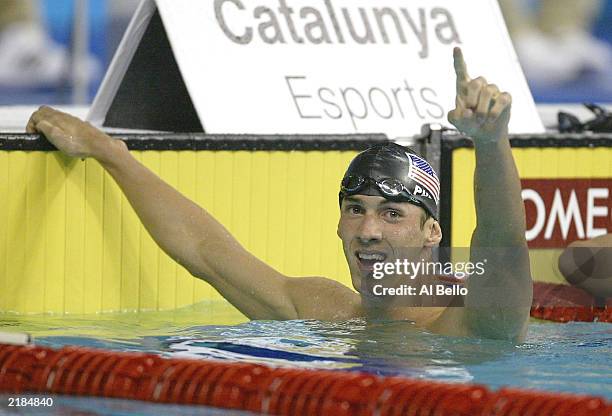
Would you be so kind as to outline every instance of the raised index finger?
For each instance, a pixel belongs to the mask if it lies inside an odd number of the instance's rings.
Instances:
[[[463,88],[470,80],[467,70],[466,64],[463,55],[462,51],[459,47],[455,47],[453,52],[454,60],[454,66],[457,79],[457,93],[461,93]]]

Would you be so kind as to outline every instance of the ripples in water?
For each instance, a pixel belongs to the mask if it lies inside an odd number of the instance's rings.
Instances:
[[[609,365],[612,349],[612,326],[608,324],[587,323],[556,324],[536,322],[531,323],[526,342],[520,345],[502,341],[442,336],[426,332],[405,321],[386,321],[368,322],[362,319],[354,319],[342,322],[328,322],[309,320],[285,321],[257,321],[245,322],[243,317],[219,305],[214,311],[191,309],[168,312],[71,317],[46,316],[32,317],[4,316],[0,320],[4,331],[21,331],[31,333],[38,344],[55,347],[73,345],[128,351],[152,352],[166,356],[253,362],[267,365],[362,371],[383,375],[398,375],[452,382],[471,382],[485,384],[493,388],[509,385],[519,387],[586,393],[612,397],[612,372]],[[214,321],[229,324],[220,325]]]

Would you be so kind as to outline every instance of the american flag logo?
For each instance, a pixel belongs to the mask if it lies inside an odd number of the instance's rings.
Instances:
[[[415,181],[419,186],[425,189],[435,202],[437,204],[439,200],[440,186],[439,180],[435,172],[428,162],[417,155],[406,153],[410,160],[409,177]],[[419,192],[415,192],[415,194],[419,194]]]

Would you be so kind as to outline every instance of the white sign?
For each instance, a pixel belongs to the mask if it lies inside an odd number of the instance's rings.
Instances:
[[[471,77],[482,76],[511,93],[514,99],[511,133],[538,133],[544,130],[512,45],[496,0],[302,0],[144,0],[130,28],[113,64],[93,107],[90,119],[101,124],[118,88],[117,83],[127,68],[125,60],[131,58],[135,42],[139,42],[143,31],[143,23],[157,6],[183,79],[203,128],[209,133],[357,133],[380,132],[392,137],[417,134],[424,123],[440,123],[448,125],[445,114],[454,107],[455,81],[451,52],[456,45],[462,47]],[[150,68],[156,72],[165,68]]]

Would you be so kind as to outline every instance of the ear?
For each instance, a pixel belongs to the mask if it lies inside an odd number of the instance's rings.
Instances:
[[[427,221],[428,223],[425,227],[427,235],[425,242],[425,247],[433,247],[437,246],[440,242],[442,238],[442,232],[439,223],[432,218]]]
[[[341,240],[342,238],[340,232],[340,220],[338,221],[337,230],[337,235]]]

